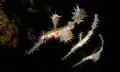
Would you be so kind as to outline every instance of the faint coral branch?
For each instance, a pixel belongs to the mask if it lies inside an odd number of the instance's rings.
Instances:
[[[103,35],[99,34],[101,40],[102,46],[100,47],[100,51],[99,49],[96,53],[93,53],[90,55],[86,57],[85,57],[80,61],[71,67],[75,67],[87,61],[88,60],[92,60],[94,62],[98,61],[103,50],[104,45],[104,41],[102,36]]]
[[[16,47],[18,43],[18,39],[17,38],[19,33],[18,32],[18,28],[16,24],[15,25],[15,21],[11,22],[13,21],[10,21],[6,14],[5,14],[3,10],[1,10],[0,13],[0,45],[3,45],[10,48],[15,48]]]

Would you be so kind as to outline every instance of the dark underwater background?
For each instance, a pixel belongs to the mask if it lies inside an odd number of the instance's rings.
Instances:
[[[114,1],[110,0],[33,0],[34,4],[32,6],[29,0],[5,0],[4,5],[3,4],[5,14],[7,15],[9,19],[15,19],[19,30],[19,45],[15,48],[9,48],[4,46],[0,46],[0,58],[1,62],[0,66],[1,66],[0,72],[27,72],[29,71],[34,72],[102,72],[109,69],[110,70],[112,69],[110,59],[112,55],[111,52],[112,44],[114,35],[112,34],[113,20],[114,14],[113,16],[114,11],[110,9],[114,9],[113,5]],[[45,32],[50,31],[53,27],[50,17],[55,12],[62,16],[60,23],[58,26],[59,27],[65,26],[67,23],[67,21],[71,20],[72,12],[74,11],[73,8],[77,5],[75,4],[79,5],[79,7],[84,9],[85,10],[88,17],[84,19],[84,24],[83,22],[80,26],[76,25],[75,30],[74,28],[72,32],[73,32],[75,36],[74,40],[71,42],[64,44],[64,43],[57,40],[53,39],[47,42],[40,47],[39,50],[30,55],[26,55],[25,52],[31,48],[34,44],[34,42],[30,42],[27,37],[27,32],[29,28],[33,28],[33,35],[35,35],[36,39],[40,37],[40,32],[45,31]],[[100,21],[98,27],[95,32],[95,34],[86,45],[82,47],[82,49],[77,51],[67,59],[63,61],[61,59],[70,49],[70,48],[78,42],[78,33],[83,32],[87,33],[87,32],[90,28],[93,18],[96,13],[99,15],[99,19]],[[100,41],[98,36],[96,36],[100,33],[103,35],[105,42],[104,50],[101,55],[101,57],[99,61],[95,63],[91,61],[88,61],[77,67],[73,68],[71,66],[76,63],[80,60],[85,56],[89,55],[96,47],[100,47]],[[29,9],[32,8],[33,10]]]

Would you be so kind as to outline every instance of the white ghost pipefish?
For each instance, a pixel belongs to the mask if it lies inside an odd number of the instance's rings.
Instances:
[[[92,28],[89,32],[88,30],[88,34],[82,39],[81,40],[82,36],[81,38],[82,34],[80,34],[80,39],[78,43],[74,46],[73,46],[69,52],[62,58],[62,60],[66,59],[66,58],[78,49],[82,47],[83,45],[87,43],[87,42],[91,37],[93,34],[94,29],[96,29],[98,22],[98,15],[96,13],[93,24],[91,26]]]
[[[102,46],[100,47],[100,51],[99,49],[96,53],[93,53],[90,55],[86,57],[85,57],[80,61],[71,67],[75,67],[83,63],[88,60],[92,60],[94,62],[98,61],[103,50],[104,45],[104,41],[102,35],[100,33],[99,36],[100,37]]]

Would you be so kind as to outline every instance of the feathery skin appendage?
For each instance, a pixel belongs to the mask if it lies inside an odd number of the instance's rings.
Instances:
[[[63,30],[61,33],[60,37],[59,35],[60,41],[67,43],[66,42],[70,41],[73,37],[73,35],[71,31],[69,30]]]
[[[72,39],[72,35],[71,37],[72,33],[70,31],[68,32],[63,32],[61,36],[60,35],[60,40],[66,42],[64,43],[69,42],[67,41]]]
[[[65,26],[70,28],[70,30],[74,29],[75,25],[75,22],[69,21],[68,20],[67,26]]]
[[[102,35],[100,33],[99,36],[100,37],[102,46],[101,45],[100,50],[96,51],[98,52],[93,53],[90,55],[86,57],[85,57],[80,61],[71,67],[75,67],[87,61],[88,60],[92,60],[93,62],[97,62],[98,61],[103,50],[104,45],[104,41]]]
[[[60,16],[59,15],[55,13],[55,15],[54,13],[51,17],[54,28],[54,30],[57,26],[59,21],[59,19],[62,17]]]
[[[70,52],[68,52],[68,54],[63,57],[62,60],[66,59],[67,57],[75,51],[80,48],[85,44],[86,44],[89,39],[90,39],[93,34],[93,32],[96,27],[98,23],[98,18],[97,17],[99,16],[95,15],[94,21],[92,25],[91,26],[92,28],[89,32],[88,30],[88,34],[81,40],[74,46],[71,48]],[[81,37],[80,36],[80,38],[81,38]]]
[[[80,9],[78,5],[77,4],[75,9],[74,7],[74,11],[76,11],[71,14],[73,14],[72,18],[74,21],[75,22],[78,24],[81,24],[79,23],[83,22],[83,18],[85,18],[87,16],[85,11],[83,10],[85,9]]]

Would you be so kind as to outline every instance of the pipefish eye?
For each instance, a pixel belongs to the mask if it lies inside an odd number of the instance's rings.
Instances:
[[[48,40],[48,35],[45,35],[44,38],[44,40]]]

